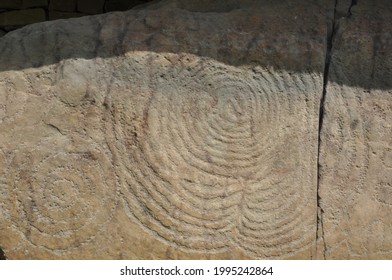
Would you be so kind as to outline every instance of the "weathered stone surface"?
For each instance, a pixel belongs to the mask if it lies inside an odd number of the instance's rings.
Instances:
[[[0,233],[1,246],[9,259],[76,258],[310,258],[315,255],[317,206],[316,200],[318,107],[323,85],[322,76],[327,18],[320,10],[319,3],[305,6],[310,17],[298,17],[303,9],[296,3],[270,5],[268,1],[245,1],[242,8],[225,4],[221,13],[204,13],[189,11],[171,6],[156,6],[152,8],[28,27],[8,35],[6,40],[1,40],[0,110],[0,139],[2,179]],[[292,10],[293,16],[289,21],[281,9]],[[276,38],[277,22],[281,25],[280,35]],[[307,60],[297,58],[298,54],[307,54]],[[306,70],[296,74],[290,67]],[[279,68],[287,63],[288,70]],[[7,50],[12,43],[13,53]]]
[[[46,14],[44,10],[42,9],[26,9],[28,10],[14,11],[0,13],[0,27],[9,26],[17,26],[26,25],[34,23],[41,22],[46,20]]]
[[[104,15],[90,19],[73,20],[56,25],[46,23],[40,28],[45,28],[48,34],[58,33],[73,34],[67,38],[59,37],[61,47],[56,53],[50,49],[56,42],[56,37],[40,33],[41,39],[28,34],[33,32],[29,26],[20,32],[27,38],[21,40],[39,45],[41,51],[36,51],[39,47],[23,50],[33,59],[26,61],[8,47],[19,48],[18,43],[19,38],[15,35],[0,46],[3,55],[0,70],[19,69],[36,65],[36,63],[47,64],[57,63],[61,59],[80,57],[86,58],[115,56],[131,51],[146,51],[179,53],[183,52],[213,58],[226,64],[237,66],[246,64],[259,65],[300,72],[323,71],[326,43],[325,31],[328,20],[323,13],[331,13],[328,9],[317,2],[302,6],[299,0],[288,3],[277,3],[271,6],[267,0],[254,3],[249,0],[243,2],[243,8],[238,10],[235,5],[228,7],[225,1],[221,13],[200,13],[190,11],[197,6],[189,1],[177,6],[159,3],[148,10],[137,10],[122,14],[118,13]],[[291,10],[290,16],[280,13],[283,9]],[[40,43],[43,38],[48,41],[48,48]],[[303,12],[310,16],[301,18]],[[123,39],[119,42],[116,36],[120,36]],[[80,44],[84,48],[74,48]],[[96,25],[102,25],[101,31]],[[79,25],[77,32],[74,25]],[[254,15],[254,9],[258,14]]]
[[[392,259],[392,88],[392,29],[390,24],[392,17],[391,2],[378,0],[368,3],[361,1],[351,8],[351,16],[340,20],[333,44],[328,86],[326,94],[325,114],[321,136],[321,165],[320,194],[324,235],[325,258],[331,259]]]
[[[0,38],[0,245],[8,259],[229,259],[392,258],[390,234],[391,226],[392,113],[391,54],[391,12],[387,1],[378,0],[369,4],[350,2],[325,3],[317,0],[273,1],[204,1],[166,0],[132,11],[33,25]]]
[[[208,59],[201,59],[191,55],[141,53],[135,52],[124,57],[102,61],[70,60],[55,67],[5,74],[0,79],[5,110],[2,125],[3,168],[6,173],[3,198],[4,227],[1,231],[8,258],[121,258],[164,258],[170,257],[225,258],[273,258],[290,257],[311,258],[315,234],[315,135],[310,132],[316,128],[316,94],[304,90],[310,87],[318,92],[322,84],[319,76],[272,73],[261,68],[240,69]],[[154,251],[134,249],[144,245],[156,247]],[[41,78],[32,85],[27,82],[38,74]],[[10,154],[11,147],[16,141],[21,147]],[[121,248],[115,255],[106,250]],[[111,78],[114,65],[118,76]],[[125,247],[120,240],[128,240]],[[12,128],[19,123],[18,131]]]

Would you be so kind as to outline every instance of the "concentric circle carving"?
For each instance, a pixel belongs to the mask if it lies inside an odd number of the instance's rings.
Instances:
[[[44,142],[38,144],[34,151],[19,150],[13,159],[12,166],[14,182],[12,186],[14,214],[11,221],[13,225],[31,244],[53,251],[66,251],[83,246],[95,239],[113,215],[116,202],[117,193],[115,175],[109,155],[101,147],[90,141],[75,137],[72,141],[62,143]]]
[[[267,71],[235,68],[206,59],[172,56],[165,59],[158,55],[154,58],[146,58],[148,69],[140,69],[150,74],[148,88],[136,85],[127,95],[119,93],[119,89],[111,93],[110,110],[112,121],[108,123],[108,140],[119,164],[118,172],[123,181],[123,197],[130,218],[139,222],[154,236],[186,250],[211,251],[226,250],[231,247],[241,248],[249,255],[255,257],[284,257],[311,245],[315,226],[315,208],[311,207],[311,201],[315,201],[315,193],[312,189],[312,176],[306,168],[310,164],[309,147],[301,142],[308,143],[309,138],[301,139],[301,135],[312,126],[312,117],[307,115],[313,108],[313,103],[306,104],[306,100],[315,98],[303,91],[304,82],[296,77],[288,75],[275,76]],[[147,93],[142,91],[149,91],[142,112],[138,113],[133,110],[134,97]],[[315,89],[312,76],[309,83]]]

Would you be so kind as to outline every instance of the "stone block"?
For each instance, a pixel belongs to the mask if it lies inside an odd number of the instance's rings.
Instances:
[[[105,10],[106,12],[115,11],[123,11],[128,10],[138,5],[146,3],[144,2],[146,1],[138,0],[114,0],[112,1],[107,1],[105,4]]]
[[[46,7],[48,6],[48,0],[23,0],[22,7],[23,9],[28,8]]]
[[[260,0],[227,1],[187,0],[164,0],[138,10],[28,26],[0,39],[0,245],[8,259],[388,259],[392,259],[392,45],[391,35],[392,9],[390,0],[360,1],[350,9],[350,17],[344,17],[348,2],[336,9],[333,1],[303,0],[282,1]],[[336,32],[327,33],[334,13]],[[330,51],[330,60],[325,59],[325,50]],[[80,15],[70,12],[61,16]]]
[[[72,12],[76,11],[77,1],[78,0],[52,0],[50,1],[49,10],[63,11],[68,12]]]
[[[77,3],[77,11],[80,12],[88,14],[98,14],[103,12],[104,4],[105,4],[105,0],[78,0]]]
[[[0,69],[18,71],[0,71],[0,198],[0,244],[9,259],[39,258],[138,259],[231,259],[310,258],[314,255],[317,224],[317,182],[318,106],[323,87],[323,75],[326,41],[326,19],[317,0],[306,11],[314,17],[299,17],[297,21],[287,19],[288,15],[304,12],[299,4],[303,0],[283,1],[267,7],[258,1],[248,0],[238,10],[238,1],[211,6],[216,12],[185,12],[181,9],[161,8],[106,14],[27,27],[0,42]],[[191,10],[207,10],[194,4]]]
[[[49,11],[49,20],[65,19],[85,16],[87,15],[83,13],[73,12],[67,12],[53,11]]]
[[[23,0],[1,0],[0,3],[0,10],[1,8],[10,9],[18,9],[22,8]]]
[[[47,7],[48,5],[48,0],[1,0],[0,3],[0,12],[2,8],[3,9],[12,9],[10,10],[19,9],[33,8],[42,7]]]
[[[36,9],[31,9],[15,11],[5,12],[0,14],[0,27],[9,26],[21,26],[44,21],[46,20],[46,14],[44,9],[38,9],[40,8]]]
[[[392,9],[389,1],[377,0],[372,2],[358,1],[358,4],[351,7],[351,16],[339,19],[337,32],[332,44],[330,67],[326,92],[323,123],[321,132],[320,177],[321,224],[323,229],[324,257],[328,259],[392,259],[392,90]]]

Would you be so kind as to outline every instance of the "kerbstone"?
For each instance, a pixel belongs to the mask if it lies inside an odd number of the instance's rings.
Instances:
[[[312,0],[276,1],[263,0],[225,1],[163,0],[134,10],[30,25],[10,33],[0,39],[0,245],[8,259],[391,259],[392,175],[392,99],[391,8],[388,0],[356,3]]]
[[[328,17],[320,13],[318,4],[307,6],[313,16],[288,20],[284,10],[298,14],[304,10],[296,3],[280,3],[270,6],[268,1],[244,1],[240,7],[233,1],[204,6],[197,2],[161,3],[132,11],[41,24],[24,28],[9,35],[7,40],[0,40],[0,131],[0,191],[0,244],[9,259],[166,259],[205,259],[310,259],[316,255],[317,205],[317,135],[319,102],[323,87],[322,74]],[[283,65],[308,71],[300,72],[279,68]],[[298,54],[307,54],[307,60],[299,59]],[[280,30],[279,38],[276,42],[276,30]]]

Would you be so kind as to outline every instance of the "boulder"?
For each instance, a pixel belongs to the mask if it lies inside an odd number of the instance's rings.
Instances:
[[[266,0],[225,1],[165,0],[128,11],[30,25],[0,38],[0,220],[0,246],[8,259],[277,259],[390,258],[388,233],[390,221],[390,141],[391,137],[390,82],[390,32],[382,33],[390,19],[387,3],[379,0],[376,6],[350,5],[344,17],[344,7],[313,0],[276,1]],[[388,11],[381,17],[377,17],[379,10]]]

